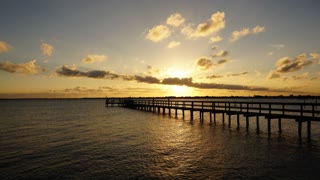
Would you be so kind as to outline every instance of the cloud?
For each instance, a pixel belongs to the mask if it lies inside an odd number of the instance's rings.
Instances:
[[[206,76],[207,79],[215,79],[222,78],[225,76],[221,75],[209,75],[211,76]]]
[[[257,34],[258,33],[265,32],[265,27],[263,26],[258,26],[258,25],[252,29],[252,33]]]
[[[184,27],[180,32],[189,38],[192,38],[205,37],[213,33],[216,33],[225,28],[225,13],[223,12],[219,12],[219,11],[213,14],[212,14],[211,18],[206,21],[206,22],[198,24],[195,30],[192,24],[190,24]]]
[[[184,23],[185,21],[185,20],[182,16],[181,14],[177,13],[170,15],[167,19],[166,23],[169,25],[177,27]]]
[[[133,81],[149,83],[160,83],[160,80],[154,77],[150,76],[145,76],[133,75],[135,76],[129,75],[123,75],[114,73],[110,71],[99,70],[81,71],[80,71],[73,67],[66,66],[62,66],[60,69],[56,70],[56,73],[61,76],[74,77],[83,77],[99,79],[107,79],[112,80],[116,79],[128,81]]]
[[[219,36],[215,36],[210,38],[210,42],[213,43],[219,42],[223,40],[223,38]]]
[[[291,57],[283,57],[279,59],[278,60],[275,64],[276,68],[275,70],[270,71],[269,76],[268,74],[267,78],[270,79],[280,78],[281,74],[284,73],[289,73],[299,71],[303,69],[304,67],[313,64],[317,64],[315,63],[319,62],[319,56],[315,55],[317,54],[312,53],[312,56],[310,53],[311,58],[308,58],[306,54],[304,53],[302,53],[294,58],[294,59],[289,58]]]
[[[228,76],[232,77],[236,76],[240,76],[248,74],[248,72],[240,72],[242,73],[237,73],[229,74]]]
[[[10,51],[12,48],[12,46],[8,44],[8,43],[4,41],[0,41],[0,53],[2,53]]]
[[[162,84],[169,85],[182,85],[195,88],[202,89],[219,89],[238,90],[259,91],[279,91],[277,90],[273,90],[268,88],[262,87],[249,86],[237,85],[226,84],[208,83],[196,83],[192,81],[192,78],[167,78],[162,81]]]
[[[230,53],[227,51],[222,50],[217,53],[211,56],[214,57],[225,57]]]
[[[93,55],[86,55],[88,56],[81,61],[86,64],[90,63],[101,62],[105,60],[106,59],[108,58],[104,55],[97,55],[91,54]]]
[[[43,55],[50,56],[53,54],[54,48],[53,46],[47,43],[43,42],[42,42],[40,46],[40,48],[42,52]]]
[[[152,84],[159,84],[160,82],[160,80],[158,78],[150,76],[141,76],[135,75],[133,79],[137,81],[138,82],[140,82]]]
[[[30,74],[36,74],[42,71],[42,72],[46,70],[45,69],[41,67],[36,65],[36,60],[32,60],[30,61],[25,63],[17,64],[13,63],[9,61],[0,62],[0,70],[6,71],[12,73]]]
[[[268,45],[270,46],[277,49],[278,50],[279,50],[285,47],[285,45],[283,44],[272,44]]]
[[[216,79],[226,77],[233,77],[240,76],[248,74],[248,72],[243,72],[239,73],[236,73],[224,75],[214,75],[206,76],[207,79]]]
[[[200,58],[196,60],[196,64],[198,68],[199,66],[200,70],[204,71],[207,70],[213,66],[213,64],[211,60],[209,58],[205,57],[200,57]]]
[[[271,70],[268,75],[267,78],[268,79],[275,79],[280,78],[281,75],[279,75],[281,74],[275,71]]]
[[[180,45],[182,43],[175,41],[171,41],[168,45],[167,47],[170,48],[174,48]]]
[[[300,75],[295,76],[291,76],[292,81],[293,80],[297,80],[304,79],[308,78],[308,72],[307,72],[305,73],[304,73]]]
[[[229,60],[227,59],[223,59],[218,61],[214,64],[217,65],[221,65],[229,62]]]
[[[229,62],[229,60],[228,59],[224,59],[214,62],[210,59],[207,57],[203,56],[203,57],[198,58],[195,63],[198,68],[202,71],[205,71],[209,69],[214,66],[219,66]]]
[[[242,30],[238,31],[233,31],[232,33],[232,37],[230,39],[231,42],[234,42],[238,40],[243,37],[247,36],[251,34],[257,34],[263,32],[265,32],[265,27],[263,26],[257,26],[251,29],[251,30],[248,28],[243,28]]]
[[[283,44],[270,44],[269,46],[276,49],[278,52],[281,48],[282,49],[286,46]],[[275,54],[275,52],[273,51],[271,51],[266,54],[269,56],[271,56]]]
[[[319,59],[320,55],[320,54],[316,53],[310,53],[309,55],[314,59]]]
[[[84,72],[82,71],[77,70],[75,67],[63,66],[55,72],[57,73],[57,74],[62,76],[75,77],[84,77],[102,79],[118,79],[124,76],[120,75],[113,73],[109,71],[99,70],[92,70]]]
[[[238,31],[234,31],[232,32],[232,36],[230,40],[231,41],[236,41],[241,38],[250,34],[250,30],[247,28],[243,28],[242,30]]]
[[[103,79],[117,79],[127,81],[134,81],[138,82],[151,84],[170,85],[175,85],[186,86],[201,89],[219,89],[236,90],[259,91],[285,92],[288,92],[284,90],[271,89],[264,87],[248,86],[228,84],[206,83],[198,83],[193,81],[191,77],[187,78],[183,78],[173,77],[165,78],[161,80],[155,77],[151,76],[129,75],[124,75],[118,74],[108,71],[99,70],[83,71],[76,70],[76,68],[67,66],[63,66],[55,72],[61,76],[74,77],[83,77]],[[75,89],[71,89],[70,91],[85,91],[86,89],[80,87]],[[230,74],[234,76],[242,74],[243,75],[248,72],[243,72],[238,74]]]
[[[175,77],[173,78],[166,78],[162,80],[162,84],[169,85],[183,85],[190,86],[194,83],[192,83],[192,78],[179,78]]]
[[[147,66],[148,72],[148,74],[152,75],[156,75],[160,74],[160,70],[152,66]]]
[[[145,38],[154,42],[158,42],[164,39],[165,39],[171,35],[171,31],[170,30],[167,26],[163,25],[159,25],[154,27],[153,28],[148,30],[148,33]]]
[[[306,60],[306,54],[302,54],[296,57],[296,58],[292,60],[287,57],[281,58],[276,62],[277,69],[275,70],[280,73],[285,73],[297,71],[301,70],[304,67],[313,63],[313,61],[311,60]]]

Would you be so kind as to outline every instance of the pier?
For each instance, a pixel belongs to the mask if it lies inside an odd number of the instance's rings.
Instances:
[[[276,120],[278,125],[278,132],[282,134],[282,121],[283,119],[296,121],[298,125],[298,135],[300,139],[302,136],[302,125],[305,121],[307,125],[307,138],[311,140],[311,123],[314,121],[320,122],[320,103],[313,103],[277,102],[269,102],[264,99],[257,99],[254,101],[248,101],[244,98],[240,99],[234,99],[230,98],[225,100],[205,99],[195,99],[173,98],[106,98],[106,107],[122,107],[151,112],[166,115],[178,117],[178,111],[180,111],[184,119],[187,110],[189,113],[190,121],[193,121],[195,112],[198,112],[201,124],[203,122],[205,113],[209,114],[210,124],[215,124],[217,120],[216,115],[221,113],[222,119],[222,124],[231,127],[231,116],[236,116],[237,128],[240,128],[240,115],[245,116],[246,125],[246,129],[249,129],[250,122],[255,121],[256,131],[260,132],[260,117],[263,117],[267,122],[267,130],[270,135],[271,131],[271,121]],[[225,116],[229,116],[226,119]]]

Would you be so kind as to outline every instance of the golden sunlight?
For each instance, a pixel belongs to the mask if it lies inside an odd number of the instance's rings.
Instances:
[[[166,75],[170,77],[185,78],[189,76],[190,76],[191,72],[189,71],[188,71],[184,70],[186,71],[173,69],[168,69],[166,73]]]
[[[171,93],[169,94],[176,96],[190,96],[192,92],[190,91],[192,91],[191,88],[190,88],[186,86],[172,85],[171,87],[170,85],[170,89]]]

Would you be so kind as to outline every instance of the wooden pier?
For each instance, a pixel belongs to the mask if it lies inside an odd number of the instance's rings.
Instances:
[[[157,98],[158,99],[150,98],[108,98],[106,101],[106,106],[111,107],[115,106],[159,113],[171,115],[173,110],[176,118],[180,110],[184,119],[185,115],[185,111],[189,111],[190,119],[192,122],[194,118],[194,112],[198,112],[200,121],[203,122],[205,113],[209,113],[210,123],[216,124],[216,114],[222,114],[222,124],[225,125],[225,115],[228,115],[228,127],[231,127],[231,116],[236,116],[237,124],[238,129],[240,126],[240,115],[244,115],[246,122],[246,129],[249,130],[250,118],[255,117],[256,123],[255,123],[257,132],[260,132],[260,117],[264,117],[267,121],[267,128],[269,135],[271,132],[271,120],[278,120],[278,132],[282,134],[282,119],[295,120],[298,124],[298,135],[300,139],[302,136],[302,125],[305,121],[307,124],[307,135],[308,139],[311,139],[311,121],[320,121],[320,103],[305,103],[283,102],[251,101],[247,101],[244,99],[226,99],[225,101],[210,99],[195,99]]]

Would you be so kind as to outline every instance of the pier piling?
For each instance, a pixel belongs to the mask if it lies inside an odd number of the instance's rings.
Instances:
[[[257,102],[241,100],[236,101],[206,100],[201,100],[187,99],[181,98],[179,99],[171,98],[106,98],[105,103],[105,107],[123,107],[156,113],[171,116],[173,109],[176,118],[178,118],[178,111],[181,110],[183,120],[185,117],[185,111],[190,111],[190,121],[194,121],[194,113],[199,113],[199,118],[201,123],[204,123],[205,112],[209,113],[210,123],[216,124],[217,119],[216,115],[221,113],[222,125],[225,126],[225,114],[228,115],[228,127],[231,128],[232,115],[237,115],[237,129],[240,129],[240,115],[245,116],[246,130],[249,130],[250,118],[256,116],[256,131],[260,132],[259,117],[262,116],[267,120],[267,128],[268,134],[271,134],[271,119],[278,119],[278,131],[280,135],[282,132],[282,119],[295,120],[298,124],[298,135],[300,139],[302,136],[302,123],[306,122],[307,139],[311,140],[311,125],[312,121],[319,122],[320,120],[320,103],[317,102],[313,103],[273,102],[265,102],[261,101]]]

